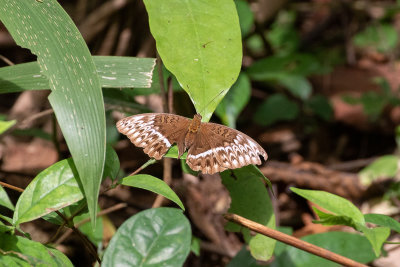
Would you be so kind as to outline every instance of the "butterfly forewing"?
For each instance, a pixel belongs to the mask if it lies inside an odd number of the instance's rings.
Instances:
[[[248,136],[238,131],[222,125],[211,123],[203,123],[193,146],[188,152],[187,161],[188,165],[193,169],[192,166],[196,169],[201,169],[203,173],[213,173],[222,171],[226,169],[233,169],[242,167],[251,164],[261,164],[260,155],[266,160],[267,158],[267,154],[264,149]],[[202,145],[198,146],[198,144],[208,143],[208,146]]]
[[[179,143],[180,140],[185,137],[190,120],[184,117],[176,115],[163,113],[150,113],[148,114],[141,114],[128,117],[117,122],[117,128],[121,133],[126,135],[134,145],[144,148],[144,152],[155,159],[160,160],[162,157],[174,143]]]

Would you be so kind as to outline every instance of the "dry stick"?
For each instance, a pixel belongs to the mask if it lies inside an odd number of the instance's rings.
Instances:
[[[168,185],[170,185],[172,181],[172,160],[173,159],[164,157],[163,162],[163,178],[164,182]],[[172,83],[171,79],[168,79],[168,99],[163,99],[163,101],[164,113],[166,110],[169,114],[173,112],[173,92]],[[160,207],[165,198],[161,195],[157,195],[157,196],[152,206],[152,208]],[[160,74],[160,78],[159,76],[160,81],[163,81],[162,73]],[[160,86],[163,87],[163,82],[161,82]],[[162,69],[160,63],[159,68],[160,69]],[[168,101],[168,104],[165,102],[164,101]],[[163,93],[165,94],[165,90]]]
[[[23,192],[24,190],[24,189],[8,184],[4,182],[1,182],[0,180],[0,185],[4,187],[6,187],[19,192]]]
[[[54,112],[53,109],[48,109],[41,112],[40,112],[28,117],[22,121],[15,124],[8,129],[0,135],[0,137],[1,137],[9,133],[15,129],[22,126],[27,124],[35,120],[51,114]]]
[[[353,267],[368,267],[365,265],[357,262],[322,248],[301,240],[289,235],[280,232],[272,229],[260,224],[235,214],[225,214],[224,217],[228,220],[237,223],[246,227],[256,232],[292,246],[321,257],[343,265]]]
[[[159,78],[161,93],[162,100],[163,106],[163,111],[166,112],[167,112],[168,108],[167,103],[167,97],[165,88],[164,83],[163,73],[162,66],[162,61],[159,54],[157,52],[157,66]]]

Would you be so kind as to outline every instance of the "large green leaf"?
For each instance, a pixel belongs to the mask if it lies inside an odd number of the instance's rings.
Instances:
[[[83,187],[91,216],[92,223],[95,223],[97,207],[97,200],[104,166],[105,154],[105,121],[104,106],[100,84],[91,55],[81,35],[71,19],[56,0],[37,1],[27,0],[0,0],[0,18],[17,43],[21,46],[30,49],[37,57],[42,73],[49,79],[52,92],[48,98],[54,111],[77,168]]]
[[[324,248],[328,250],[352,259],[361,263],[367,263],[371,261],[375,258],[370,245],[366,238],[358,234],[342,232],[327,232],[329,233],[324,233],[306,236],[302,240]],[[299,267],[320,266],[329,267],[339,267],[340,265],[331,261],[322,258],[291,246],[286,246],[286,249],[276,256],[275,260],[271,266],[272,267],[284,267],[288,266]]]
[[[170,187],[162,180],[150,175],[144,174],[138,174],[140,175],[129,176],[122,179],[121,184],[134,187],[143,189],[148,190],[161,195],[169,199],[174,202],[183,210],[185,210],[183,205],[180,199]]]
[[[208,121],[216,107],[231,86],[236,80],[241,68],[242,56],[241,36],[239,22],[234,2],[230,0],[209,1],[187,0],[144,0],[149,17],[150,30],[156,41],[157,49],[166,67],[174,74],[184,90],[188,93],[196,109],[203,117],[203,121]]]
[[[152,81],[152,73],[155,62],[154,58],[115,57],[108,56],[92,56],[93,60],[96,66],[97,73],[102,87],[119,88],[150,88]],[[39,90],[50,89],[49,81],[46,76],[41,74],[40,68],[37,62],[30,62],[6,67],[0,68],[0,93],[6,93],[23,91],[28,90]]]
[[[247,104],[250,99],[251,89],[251,85],[250,81],[248,77],[245,73],[241,73],[238,79],[231,89],[220,103],[217,108],[215,112],[217,116],[219,116],[223,123],[228,126],[232,128],[236,128],[236,120],[240,113]]]
[[[73,266],[69,259],[65,255],[59,251],[55,249],[47,247],[38,242],[32,241],[27,239],[20,236],[15,236],[7,234],[0,233],[0,266],[28,266],[26,267],[35,266],[58,266],[62,267]]]
[[[190,251],[191,239],[191,234],[190,223],[180,210],[172,208],[157,208],[143,211],[133,216],[122,224],[111,240],[105,252],[102,263],[103,266],[173,266],[182,266],[186,258]]]
[[[228,170],[221,173],[222,182],[229,191],[232,199],[231,205],[229,212],[238,214],[249,219],[272,228],[275,228],[275,218],[272,205],[269,196],[268,192],[262,181],[266,178],[257,169],[253,164],[239,169]],[[251,236],[250,232],[247,228],[243,228],[242,231],[246,240],[249,244],[251,253],[257,260],[268,260],[272,255],[276,242],[274,239],[258,234]],[[237,225],[232,223],[228,223],[227,228],[232,231],[239,231],[240,227]]]
[[[83,196],[76,179],[77,174],[72,159],[67,159],[54,164],[37,175],[20,196],[16,205],[13,220],[14,225],[33,220],[49,213],[67,206],[78,201],[83,198]]]

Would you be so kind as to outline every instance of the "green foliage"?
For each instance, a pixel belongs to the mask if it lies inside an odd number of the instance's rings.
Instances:
[[[254,165],[250,165],[237,169],[224,171],[221,174],[222,181],[228,190],[232,200],[230,208],[228,212],[237,214],[272,228],[275,228],[275,218],[268,192],[262,181],[266,179],[262,174]],[[276,241],[260,234],[256,234],[255,236],[251,236],[249,229],[245,228],[241,229],[238,225],[231,223],[227,223],[226,228],[231,231],[241,231],[250,247],[251,254],[258,260],[268,260],[272,255]]]
[[[393,155],[386,155],[381,157],[376,160],[371,164],[364,168],[359,172],[359,174],[361,181],[364,185],[368,185],[370,184],[375,180],[382,177],[394,177],[396,174],[398,170],[398,163],[399,159],[397,156]]]
[[[254,121],[260,125],[267,126],[280,121],[293,120],[298,116],[299,112],[299,108],[297,103],[289,99],[283,94],[274,94],[265,100],[258,108],[254,115]]]
[[[248,2],[243,0],[235,0],[236,7],[239,19],[241,32],[243,37],[249,34],[250,31],[254,23],[254,15],[250,8],[250,6]]]
[[[325,97],[321,95],[314,95],[309,99],[305,102],[305,106],[312,111],[313,114],[322,119],[328,121],[332,119],[333,115],[333,109],[328,99]]]
[[[13,221],[14,225],[33,220],[43,216],[55,210],[57,210],[72,204],[82,199],[83,195],[77,181],[78,176],[74,163],[71,158],[66,160],[63,160],[51,166],[37,175],[20,196],[16,205]]]
[[[29,49],[37,56],[40,68],[44,75],[49,79],[52,92],[48,98],[54,111],[76,165],[91,215],[92,222],[95,223],[97,206],[97,200],[103,171],[105,155],[105,124],[104,105],[99,80],[96,73],[96,69],[88,49],[81,35],[69,16],[55,0],[46,1],[46,4],[35,1],[0,0],[1,9],[0,18],[17,43],[21,46]]]
[[[398,34],[396,28],[390,24],[380,23],[378,24],[370,25],[361,32],[355,35],[353,40],[355,45],[361,48],[366,48],[371,50],[375,50],[375,49],[379,52],[388,53],[395,49],[398,43]]]
[[[17,122],[14,120],[10,121],[6,121],[0,120],[0,134],[4,133],[7,130],[15,124]]]
[[[156,59],[150,58],[116,57],[107,56],[92,56],[95,66],[99,81],[102,87],[115,88],[148,88],[152,82],[152,73]],[[43,90],[50,89],[49,80],[46,75],[41,74],[38,62],[29,62],[31,63],[26,63],[0,68],[0,93],[18,92],[28,90]]]
[[[371,244],[376,256],[380,255],[382,246],[389,236],[390,232],[390,228],[384,226],[382,227],[368,228],[363,214],[349,201],[343,198],[327,192],[315,190],[304,190],[295,188],[291,188],[292,191],[299,195],[316,204],[320,207],[330,212],[331,213],[326,213],[316,208],[314,210],[320,218],[320,220],[315,222],[325,225],[346,225],[352,227],[358,231],[362,232]]]
[[[144,174],[140,174],[138,175],[130,176],[126,177],[121,180],[121,184],[138,188],[145,189],[164,196],[174,202],[183,210],[185,209],[182,203],[179,198],[171,188],[163,181],[153,176]]]
[[[69,259],[63,254],[59,251],[55,249],[42,245],[41,243],[29,240],[20,236],[11,235],[2,233],[0,233],[0,265],[3,266],[61,266],[69,267],[67,266],[73,266]]]
[[[15,208],[11,201],[10,200],[6,192],[2,186],[0,186],[0,206],[2,206],[7,208],[11,210],[14,210]]]
[[[220,117],[221,121],[226,125],[232,128],[235,128],[237,118],[250,99],[251,90],[251,86],[250,81],[248,77],[245,73],[241,73],[238,79],[224,98],[220,103],[215,111],[216,115]]]
[[[122,224],[111,240],[104,254],[102,265],[107,266],[113,266],[117,265],[124,266],[182,266],[186,258],[190,251],[191,243],[191,231],[189,222],[180,210],[172,208],[157,208],[143,211],[133,216]]]
[[[390,86],[386,80],[381,78],[374,78],[375,83],[379,85],[381,89],[379,92],[371,91],[366,92],[362,94],[359,98],[347,95],[343,96],[343,100],[349,104],[354,105],[361,104],[365,113],[373,120],[377,120],[382,113],[385,107],[390,106],[400,106],[400,101],[395,92],[392,92]]]
[[[241,36],[238,17],[234,2],[230,0],[226,0],[201,2],[193,0],[186,1],[184,5],[180,0],[144,0],[149,17],[150,30],[156,41],[157,49],[165,65],[176,77],[182,87],[189,95],[196,109],[203,117],[203,121],[208,121],[218,104],[238,77],[241,66],[242,56]]]
[[[349,258],[361,263],[367,263],[375,259],[370,244],[365,237],[357,234],[342,232],[328,232],[324,233],[311,235],[301,238],[302,240],[313,244]],[[340,266],[339,264],[335,263],[298,249],[284,244],[282,251],[275,256],[275,260],[271,265],[271,267],[277,267],[292,266],[297,267],[316,266],[333,267]]]

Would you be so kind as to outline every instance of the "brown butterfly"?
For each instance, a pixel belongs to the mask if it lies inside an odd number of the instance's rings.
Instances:
[[[178,158],[180,158],[187,149],[188,151],[186,162],[190,168],[196,171],[201,171],[207,174],[211,174],[225,170],[239,168],[251,164],[261,164],[260,155],[266,160],[268,155],[263,148],[252,139],[246,135],[234,129],[218,124],[201,122],[201,115],[196,114],[192,120],[181,116],[163,113],[146,113],[132,116],[122,119],[117,122],[118,131],[126,135],[134,145],[144,148],[144,152],[153,158],[160,160],[173,144],[176,143],[178,147]]]

